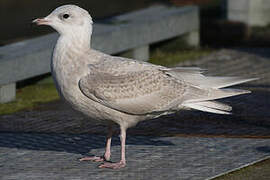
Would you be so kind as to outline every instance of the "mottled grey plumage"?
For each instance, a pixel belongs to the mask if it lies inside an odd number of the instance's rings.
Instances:
[[[207,77],[202,74],[202,70],[198,68],[169,68],[135,60],[119,57],[111,56],[95,50],[91,49],[90,44],[92,29],[92,20],[88,12],[74,5],[66,5],[58,8],[45,18],[35,20],[34,22],[51,26],[59,32],[60,36],[55,47],[51,64],[52,72],[58,92],[72,107],[88,116],[93,120],[103,123],[107,123],[114,122],[120,125],[121,131],[122,152],[121,161],[118,163],[105,163],[99,167],[119,168],[125,166],[125,138],[126,129],[137,124],[140,121],[171,113],[187,108],[191,108],[209,112],[224,114],[228,114],[231,109],[230,106],[213,101],[217,99],[247,93],[250,91],[229,89],[219,89],[229,86],[253,80],[254,79],[244,79],[236,77]],[[109,160],[110,154],[111,132],[110,132],[107,139],[107,145],[105,154],[103,158],[98,157],[84,158],[81,160],[92,160],[96,161]]]

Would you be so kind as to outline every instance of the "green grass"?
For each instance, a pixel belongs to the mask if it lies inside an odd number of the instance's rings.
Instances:
[[[249,166],[232,172],[219,177],[212,179],[215,180],[269,180],[270,178],[270,158],[269,158],[265,160],[254,164]]]
[[[53,83],[39,83],[31,85],[18,89],[16,95],[16,100],[12,102],[3,104],[0,104],[0,115],[6,114],[10,114],[18,111],[25,110],[30,110],[37,106],[38,104],[43,103],[44,103],[59,99],[57,92]]]
[[[199,48],[189,47],[185,42],[185,38],[184,36],[182,37],[173,39],[159,44],[154,46],[151,50],[149,62],[155,64],[166,66],[172,66],[184,61],[197,59],[204,56],[209,55],[212,51],[213,53],[213,49],[205,48]]]
[[[157,50],[151,55],[149,63],[150,62],[154,64],[157,64],[165,66],[172,66],[178,63],[188,60],[192,60],[197,59],[203,56],[205,56],[211,53],[213,51],[209,49],[204,49],[190,50],[186,49],[188,50],[183,50],[176,52],[166,52],[161,50]]]

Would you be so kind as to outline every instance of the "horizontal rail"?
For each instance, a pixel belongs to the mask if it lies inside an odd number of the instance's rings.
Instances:
[[[180,8],[161,6],[155,6],[146,9],[118,16],[105,21],[94,24],[92,42],[92,48],[111,54],[114,54],[135,48],[171,38],[199,29],[198,8],[193,6],[182,7]],[[50,72],[50,59],[54,45],[58,36],[57,32],[48,35],[23,41],[5,46],[0,47],[0,85],[8,84]]]

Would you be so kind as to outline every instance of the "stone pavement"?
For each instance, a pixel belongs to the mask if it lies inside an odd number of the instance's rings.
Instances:
[[[77,115],[59,101],[44,105],[40,105],[37,109],[8,115],[0,116],[0,179],[127,179],[147,179],[151,178],[160,179],[206,179],[255,161],[270,156],[270,87],[270,53],[269,49],[246,49],[230,50],[219,51],[197,61],[188,61],[180,65],[197,66],[208,69],[208,74],[229,75],[239,75],[247,77],[260,77],[260,80],[241,85],[239,87],[252,90],[254,93],[222,100],[233,106],[233,116],[218,115],[194,111],[187,111],[139,123],[137,126],[128,130],[127,143],[127,167],[121,170],[105,170],[97,168],[98,163],[80,162],[76,160],[89,152],[93,154],[102,154],[105,140],[104,134],[105,126],[91,124],[86,118]],[[112,151],[113,161],[117,161],[119,157],[119,139],[114,137]]]
[[[252,139],[230,138],[210,138],[188,137],[171,137],[129,136],[127,143],[127,167],[121,170],[98,169],[98,163],[86,162],[80,162],[77,160],[89,151],[94,154],[102,154],[105,137],[97,135],[38,134],[20,133],[1,133],[0,140],[0,164],[1,172],[0,179],[7,180],[16,179],[20,180],[39,179],[66,179],[71,180],[78,179],[82,180],[93,179],[154,179],[162,180],[167,179],[204,179],[238,167],[265,157],[270,154],[270,139]],[[113,161],[118,160],[120,147],[118,138],[114,138],[112,150],[113,157]]]

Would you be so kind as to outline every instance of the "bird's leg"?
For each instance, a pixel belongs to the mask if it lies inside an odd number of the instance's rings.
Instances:
[[[105,152],[103,156],[103,158],[107,161],[111,160],[110,159],[111,153],[111,143],[113,131],[112,130],[112,126],[109,126],[108,129],[108,134],[106,140],[106,147]]]
[[[100,165],[99,167],[102,168],[108,168],[117,169],[125,167],[126,163],[125,154],[125,150],[126,134],[126,128],[121,127],[121,133],[120,137],[121,143],[121,159],[120,161],[115,163],[111,162],[106,162]]]
[[[78,160],[83,161],[91,161],[98,162],[109,161],[110,159],[111,151],[110,153],[111,144],[112,134],[113,134],[112,130],[112,126],[110,124],[108,127],[108,132],[106,140],[106,147],[105,152],[103,156],[96,156],[84,157]]]

